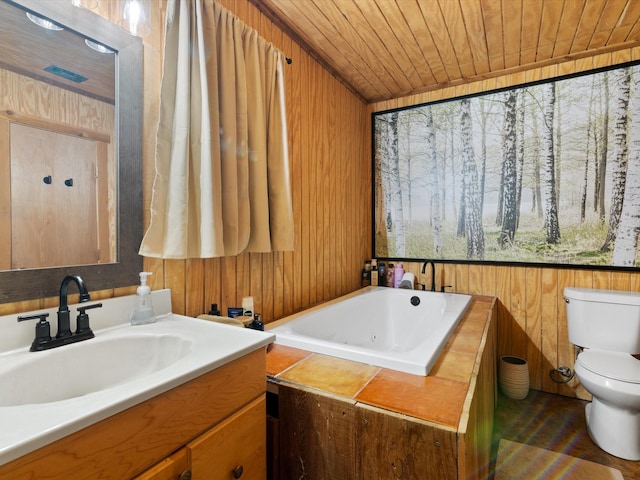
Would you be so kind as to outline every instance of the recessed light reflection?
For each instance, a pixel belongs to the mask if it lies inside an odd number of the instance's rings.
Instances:
[[[42,28],[55,31],[60,31],[64,30],[63,28],[49,20],[45,18],[36,15],[26,11],[26,15],[30,21]]]
[[[92,40],[86,39],[85,40],[85,44],[92,49],[98,52],[108,54],[113,54],[116,52],[115,51],[99,43],[91,41]]]

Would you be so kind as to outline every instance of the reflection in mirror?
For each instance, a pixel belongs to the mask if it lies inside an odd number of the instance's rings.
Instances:
[[[0,209],[0,229],[12,233],[4,237],[11,242],[0,249],[0,270],[7,270],[116,262],[115,161],[114,139],[115,119],[115,56],[112,50],[98,51],[88,46],[84,37],[7,3],[0,3],[0,45],[12,45],[0,52],[0,130],[7,139],[0,151],[0,162],[9,162],[1,169],[10,171],[10,175],[0,179],[0,188],[10,193],[9,203]]]
[[[142,236],[141,157],[142,43],[112,23],[84,9],[73,7],[70,1],[43,2],[38,0],[0,0],[0,303],[55,295],[61,278],[69,272],[81,274],[92,290],[135,284],[142,263],[137,251]],[[36,19],[43,19],[56,29],[42,28],[28,19],[26,13]]]

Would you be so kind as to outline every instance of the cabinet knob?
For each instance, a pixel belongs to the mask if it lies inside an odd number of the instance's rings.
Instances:
[[[244,466],[240,465],[236,467],[235,467],[232,472],[233,474],[233,478],[236,479],[240,479],[243,474],[243,467]]]
[[[187,470],[183,472],[178,476],[178,480],[191,480],[192,476],[192,472],[189,470]]]

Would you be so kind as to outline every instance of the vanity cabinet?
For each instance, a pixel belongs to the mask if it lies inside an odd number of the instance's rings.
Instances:
[[[263,395],[215,427],[203,434],[169,457],[139,476],[135,480],[180,480],[194,479],[212,480],[221,479],[264,480],[266,476],[266,439],[265,396]]]
[[[19,480],[23,479],[54,480],[105,478],[121,479],[136,478],[151,480],[178,479],[184,471],[191,470],[193,480],[234,479],[234,470],[240,479],[264,479],[266,475],[266,410],[265,403],[266,381],[266,354],[264,348],[260,348],[190,381],[32,452],[0,467],[0,479]]]

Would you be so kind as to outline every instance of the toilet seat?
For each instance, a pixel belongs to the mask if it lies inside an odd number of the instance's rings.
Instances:
[[[578,355],[577,361],[586,369],[598,375],[620,381],[629,383],[640,384],[640,361],[626,353],[592,350],[585,350]]]

